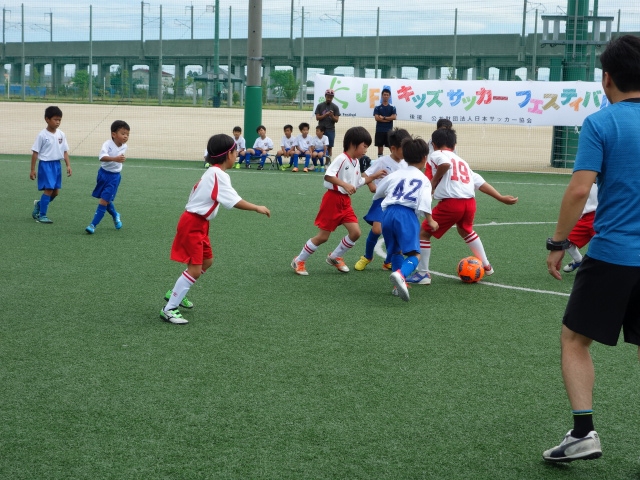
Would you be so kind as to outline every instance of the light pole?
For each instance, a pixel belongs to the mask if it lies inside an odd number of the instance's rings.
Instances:
[[[159,26],[159,43],[158,66],[159,71],[158,74],[158,99],[159,105],[162,105],[163,95],[163,66],[162,37],[163,18],[162,11],[162,5],[161,3],[159,13],[160,11]]]
[[[229,24],[228,61],[228,70],[227,101],[227,106],[232,108],[233,100],[233,96],[231,74],[231,70],[232,54],[231,50],[232,32],[232,8],[230,5],[229,10]]]
[[[92,103],[93,101],[93,56],[92,33],[92,5],[90,5],[90,14],[89,18],[90,22],[89,29],[89,43],[90,47],[89,52],[89,102]]]
[[[53,41],[52,36],[52,30],[53,32],[52,25],[52,12],[48,12],[50,13],[45,13],[45,16],[49,15],[49,26],[50,38],[50,42],[52,42]]]
[[[207,5],[207,11],[212,11],[213,9],[215,22],[214,31],[214,58],[213,71],[214,75],[212,103],[214,107],[219,107],[218,95],[219,91],[219,45],[220,41],[219,36],[219,0],[215,0],[215,5]]]
[[[144,57],[144,8],[145,6],[149,7],[150,5],[149,3],[142,1],[141,2],[141,14],[140,12],[141,19],[140,30],[141,54],[141,58]]]

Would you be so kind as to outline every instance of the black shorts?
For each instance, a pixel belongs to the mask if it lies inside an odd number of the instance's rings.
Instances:
[[[375,132],[374,146],[383,146],[390,147],[389,142],[388,133],[390,132]]]
[[[622,266],[601,261],[585,256],[576,276],[563,319],[563,324],[573,331],[605,345],[616,345],[622,328],[624,335],[624,342],[640,345],[640,267]]]

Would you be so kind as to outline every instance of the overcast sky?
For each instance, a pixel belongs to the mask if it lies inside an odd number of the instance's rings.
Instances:
[[[324,2],[305,0],[293,0],[294,12],[294,38],[301,37],[301,13],[304,6],[305,20],[305,37],[339,36],[343,27],[345,36],[375,36],[377,24],[377,8],[380,8],[380,36],[453,34],[455,9],[458,9],[458,34],[493,33],[520,33],[522,28],[524,0],[465,0],[402,2],[376,0],[331,0]],[[89,5],[93,4],[93,40],[140,39],[141,16],[145,39],[154,40],[160,37],[160,5],[162,5],[162,39],[192,38],[191,14],[193,10],[193,38],[212,38],[214,27],[213,0],[179,0],[145,1],[142,8],[141,1],[110,0],[106,2],[94,0],[78,0],[62,2],[34,0],[24,1],[25,19],[25,41],[49,41],[52,32],[53,41],[89,40]],[[290,37],[291,0],[263,0],[263,37]],[[617,29],[618,9],[622,12],[620,22],[622,31],[640,31],[640,0],[600,0],[598,14],[614,16],[613,31]],[[248,1],[220,0],[220,38],[229,38],[229,7],[231,6],[232,38],[247,38]],[[21,42],[21,2],[4,3],[4,37],[7,42]],[[563,14],[567,8],[567,1],[527,2],[526,32],[532,34],[534,27],[534,12],[537,7],[539,15]],[[343,25],[341,11],[343,2],[345,14]],[[542,25],[540,20],[537,28],[541,31]],[[394,8],[398,3],[405,8]]]
[[[326,2],[306,0],[293,0],[294,21],[293,38],[300,38],[302,33],[302,11],[304,7],[304,37],[339,37],[343,28],[344,36],[376,36],[379,9],[379,36],[404,35],[446,35],[454,33],[456,7],[457,9],[457,34],[522,33],[525,0],[479,0],[419,1],[412,4],[379,0],[330,0]],[[158,40],[160,36],[160,5],[162,5],[162,36],[163,40],[178,39],[208,39],[214,36],[215,17],[213,9],[216,0],[183,0],[141,1],[111,0],[107,1],[81,0],[58,2],[39,0],[26,0],[24,4],[24,41],[89,41],[90,30],[94,41],[117,40],[140,40],[142,23],[145,40]],[[599,0],[598,15],[614,17],[612,31],[617,31],[619,21],[621,31],[640,31],[640,0]],[[291,31],[291,0],[263,0],[263,37],[288,38]],[[231,13],[231,38],[247,38],[248,1],[219,0],[220,12],[219,34],[222,39],[229,38],[229,18]],[[539,2],[527,1],[525,31],[529,34],[534,32],[535,10],[538,9],[538,32],[542,31],[541,15],[561,15],[566,13],[567,1],[543,0]],[[22,18],[21,3],[8,1],[3,7],[3,37],[6,42],[20,42],[22,37]],[[417,74],[410,70],[401,74],[410,78]],[[92,5],[92,30],[89,21],[89,5]],[[344,1],[344,22],[341,16]],[[336,70],[347,75],[351,72]],[[591,0],[588,8],[594,8]],[[405,8],[395,8],[399,4]]]

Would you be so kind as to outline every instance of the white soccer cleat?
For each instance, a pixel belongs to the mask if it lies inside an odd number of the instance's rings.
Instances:
[[[565,436],[562,442],[557,446],[543,452],[543,459],[550,462],[570,462],[576,460],[587,460],[600,458],[602,454],[601,446],[599,437],[596,431],[591,431],[586,437],[578,439],[571,436],[572,431],[569,431]]]
[[[405,279],[399,270],[394,272],[390,275],[390,280],[392,284],[396,287],[398,295],[401,299],[405,301],[409,301],[409,294],[407,285]]]

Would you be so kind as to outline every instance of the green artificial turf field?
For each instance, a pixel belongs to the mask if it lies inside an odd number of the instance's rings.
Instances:
[[[184,268],[168,259],[171,242],[190,190],[203,172],[200,163],[128,159],[116,203],[125,226],[117,232],[108,214],[91,237],[84,232],[97,206],[91,195],[98,165],[96,159],[72,158],[73,177],[64,179],[61,194],[49,208],[50,226],[31,220],[32,201],[39,197],[29,175],[29,157],[0,156],[4,189],[0,190],[1,293],[3,312],[0,328],[0,477],[9,479],[142,478],[375,478],[492,479],[639,478],[638,368],[635,347],[623,344],[617,348],[593,346],[596,367],[595,422],[603,443],[603,459],[557,466],[543,463],[540,452],[558,443],[572,424],[559,369],[559,330],[573,275],[558,283],[546,271],[544,241],[552,232],[568,176],[486,173],[484,178],[501,191],[521,198],[512,208],[479,193],[476,226],[496,273],[479,284],[465,285],[454,277],[457,261],[471,252],[453,230],[432,244],[433,285],[412,287],[409,304],[393,296],[379,257],[362,272],[339,273],[323,260],[346,232],[342,228],[307,261],[308,277],[295,276],[289,264],[316,230],[313,224],[323,189],[320,173],[231,170],[232,183],[244,199],[270,207],[272,219],[250,212],[222,209],[210,227],[215,263],[188,293],[196,308],[182,313],[191,323],[181,328],[161,321],[158,315],[166,292]],[[365,188],[352,197],[359,218],[366,212],[372,197]],[[362,253],[368,229],[362,220],[363,237],[344,258],[351,268]]]

